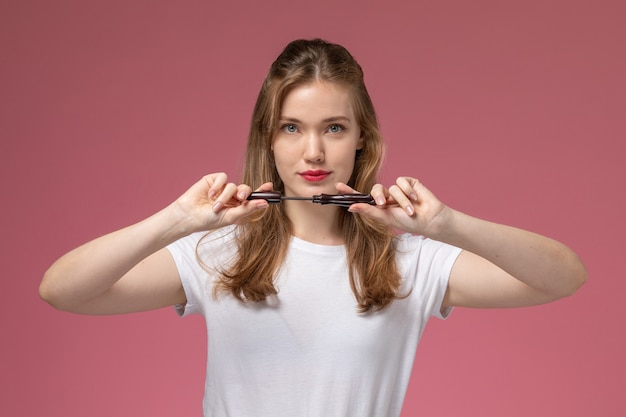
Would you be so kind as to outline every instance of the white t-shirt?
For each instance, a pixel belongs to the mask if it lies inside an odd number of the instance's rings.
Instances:
[[[205,316],[208,338],[208,354],[203,408],[205,417],[288,416],[327,417],[331,416],[390,417],[399,416],[412,369],[416,348],[426,323],[431,316],[443,317],[440,311],[451,268],[461,249],[409,234],[397,237],[397,260],[403,279],[402,293],[411,292],[407,298],[395,300],[383,311],[364,314],[357,312],[355,299],[350,287],[344,246],[323,246],[292,237],[284,265],[275,281],[279,294],[259,303],[243,303],[224,292],[215,299],[212,292],[214,279],[196,262],[196,245],[202,234],[195,234],[178,241],[168,247],[177,265],[187,299],[187,305],[176,307],[181,315],[199,313]],[[223,266],[232,260],[236,249],[233,239],[233,227],[222,229],[203,241],[199,248],[200,258],[208,265]]]

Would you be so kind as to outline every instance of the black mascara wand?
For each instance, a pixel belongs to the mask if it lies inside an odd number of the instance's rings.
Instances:
[[[311,202],[324,205],[329,204],[347,208],[356,203],[364,203],[372,205],[376,205],[372,196],[368,194],[343,194],[333,195],[325,194],[315,195],[311,197],[292,197],[282,196],[280,192],[276,191],[270,191],[268,192],[254,192],[249,195],[248,200],[263,199],[272,204],[280,203],[283,200],[292,200],[311,201]]]

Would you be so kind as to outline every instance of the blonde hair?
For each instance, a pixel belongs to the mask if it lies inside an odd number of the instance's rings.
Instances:
[[[265,182],[273,182],[275,190],[283,191],[283,185],[275,167],[271,146],[276,131],[284,98],[295,87],[314,81],[322,81],[340,84],[350,89],[356,118],[362,134],[363,146],[355,156],[355,167],[348,184],[356,190],[370,190],[377,181],[377,175],[385,152],[374,108],[364,83],[362,68],[344,47],[318,39],[292,41],[273,63],[259,93],[253,114],[247,147],[242,182],[255,189]],[[235,235],[238,248],[237,257],[232,264],[220,271],[220,276],[214,288],[215,294],[221,291],[229,292],[239,300],[257,302],[277,293],[274,283],[276,275],[285,258],[291,235],[291,224],[281,204],[272,205],[245,224],[237,226]],[[396,264],[393,230],[341,209],[339,221],[348,257],[350,284],[360,312],[383,309],[396,299],[401,280]]]

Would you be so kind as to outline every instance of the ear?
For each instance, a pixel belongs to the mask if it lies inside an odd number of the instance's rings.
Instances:
[[[361,133],[357,143],[357,151],[362,150],[364,146],[364,136],[362,130]]]
[[[363,134],[362,133],[358,140],[355,154],[355,158],[357,158],[358,159],[361,155],[363,151],[365,140],[363,136]]]

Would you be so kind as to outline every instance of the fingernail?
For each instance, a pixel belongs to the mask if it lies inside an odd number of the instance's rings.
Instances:
[[[385,199],[383,197],[379,197],[376,201],[377,205],[384,205],[385,203]]]
[[[417,194],[415,193],[411,193],[409,197],[413,200],[417,200]]]
[[[211,199],[216,195],[216,191],[214,190],[210,190],[208,193],[208,198]]]
[[[243,192],[239,192],[238,194],[238,198],[239,200],[243,200],[245,197],[245,192],[241,191]]]
[[[348,211],[354,213],[358,213],[359,211],[359,209],[355,207],[353,208],[352,206],[348,208]]]
[[[412,216],[414,213],[414,209],[412,205],[410,205],[406,206],[406,209],[405,209],[409,216]]]
[[[223,203],[219,201],[217,201],[213,206],[213,210],[214,212],[218,212],[223,206]]]

